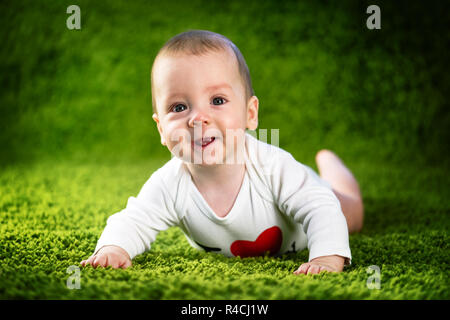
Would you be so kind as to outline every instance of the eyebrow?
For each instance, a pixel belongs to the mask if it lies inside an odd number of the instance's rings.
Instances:
[[[205,88],[204,92],[208,92],[224,88],[227,89],[232,90],[232,88],[229,84],[225,83],[223,83],[221,84],[215,85]],[[181,93],[173,93],[167,97],[167,99],[171,99],[175,98],[179,96],[183,96],[183,94]]]
[[[222,84],[210,86],[205,89],[205,91],[211,91],[219,89],[224,88],[232,90],[232,88],[229,84],[225,83],[222,83]]]

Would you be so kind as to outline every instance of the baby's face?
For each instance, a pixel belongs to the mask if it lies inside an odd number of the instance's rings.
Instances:
[[[161,142],[176,156],[186,161],[201,164],[217,164],[226,162],[241,149],[245,135],[245,129],[255,130],[257,126],[258,99],[254,96],[247,100],[243,83],[240,76],[236,59],[232,53],[227,51],[212,52],[199,56],[184,54],[176,56],[163,56],[159,57],[153,68],[153,91],[157,112],[153,116],[161,136]]]

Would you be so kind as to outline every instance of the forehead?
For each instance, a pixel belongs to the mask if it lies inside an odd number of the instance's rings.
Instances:
[[[170,55],[163,55],[158,57],[153,68],[153,85],[156,93],[170,92],[182,88],[188,90],[198,87],[211,86],[226,83],[233,88],[241,84],[240,73],[239,73],[237,60],[232,51],[230,50],[208,52],[201,55],[184,54]]]

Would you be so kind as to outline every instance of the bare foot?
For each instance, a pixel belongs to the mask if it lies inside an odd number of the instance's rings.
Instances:
[[[351,171],[347,168],[343,162],[336,154],[329,150],[323,150],[319,151],[316,155],[316,161],[321,178],[330,183],[334,192],[341,203],[341,207],[345,217],[346,217],[349,230],[350,233],[358,232],[362,229],[364,213],[362,197],[358,183]]]

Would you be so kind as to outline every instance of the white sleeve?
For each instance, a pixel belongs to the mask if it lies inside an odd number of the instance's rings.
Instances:
[[[140,254],[150,249],[151,244],[156,238],[157,234],[161,231],[178,224],[178,219],[174,209],[173,201],[166,189],[158,170],[149,179],[144,185],[136,197],[129,197],[126,208],[119,212],[114,214],[107,219],[107,224],[95,248],[95,253],[102,247],[106,245],[116,245],[124,249],[129,254],[131,259]]]
[[[273,191],[280,210],[292,218],[298,223],[301,223],[308,239],[309,261],[317,257],[331,255],[338,255],[346,258],[345,264],[350,264],[351,258],[351,253],[349,245],[347,222],[342,212],[339,201],[333,192],[328,188],[321,184],[317,175],[309,168],[298,162],[288,153],[279,157],[279,161],[273,167],[273,173],[270,178],[272,183]]]

